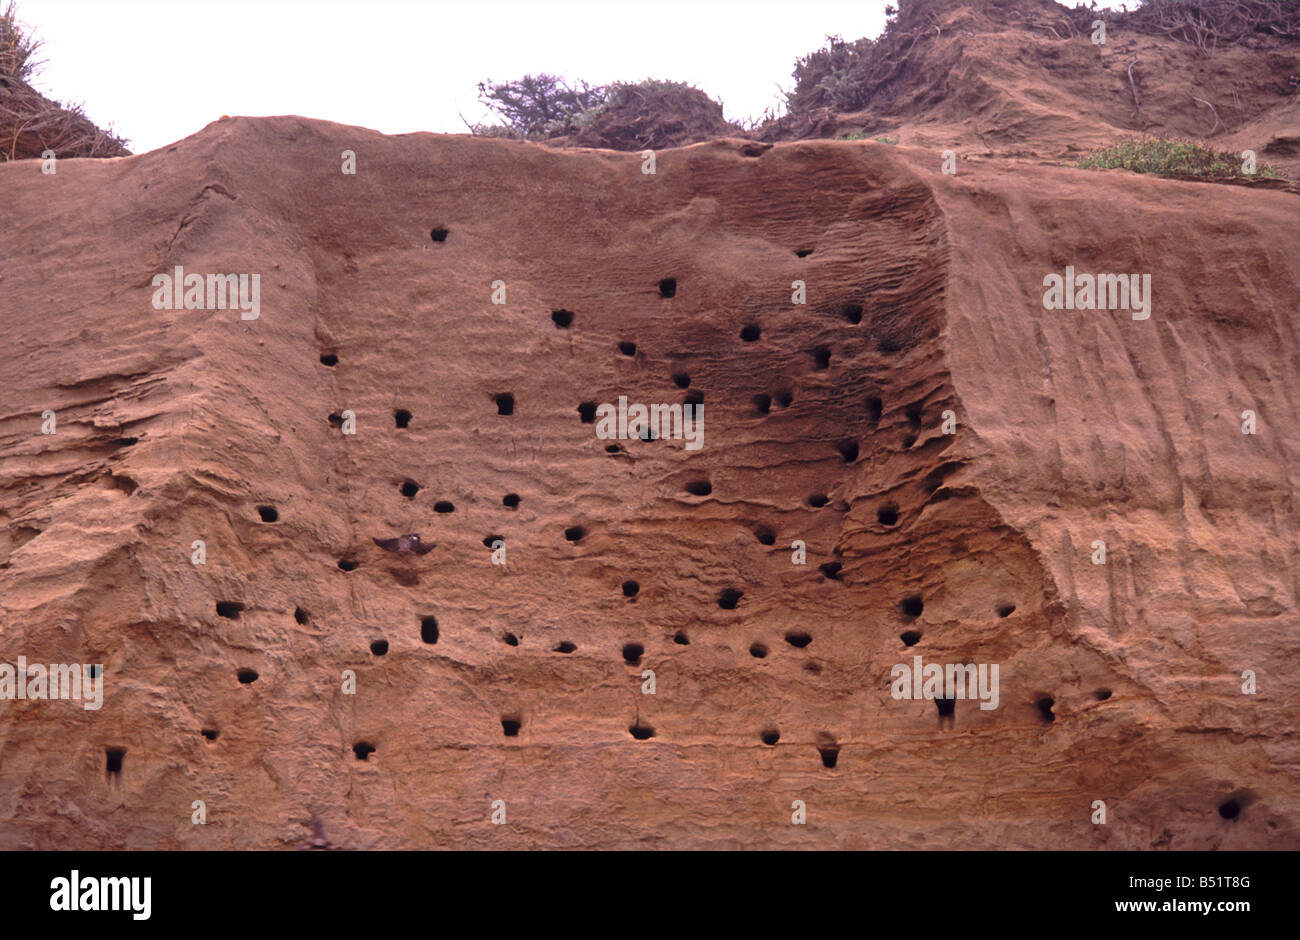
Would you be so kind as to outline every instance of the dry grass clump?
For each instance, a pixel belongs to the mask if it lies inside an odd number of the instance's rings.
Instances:
[[[6,7],[0,7],[0,76],[26,81],[45,63],[34,58],[41,47],[42,43],[28,34],[16,18],[14,0],[10,0]]]
[[[1145,0],[1140,8],[1115,18],[1119,24],[1141,32],[1166,35],[1176,40],[1193,45],[1204,54],[1220,45],[1238,43],[1255,33],[1300,41],[1300,4],[1292,0]]]
[[[79,105],[63,105],[40,94],[27,83],[43,63],[35,57],[42,46],[16,18],[15,3],[11,0],[6,7],[0,7],[0,160],[39,158],[47,151],[53,151],[57,157],[106,157],[128,155],[127,142],[109,131],[101,129],[88,119]]]

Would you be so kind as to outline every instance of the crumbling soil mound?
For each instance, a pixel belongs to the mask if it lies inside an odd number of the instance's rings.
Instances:
[[[1250,149],[1288,175],[1300,173],[1300,5],[1265,3],[1158,4],[1127,14],[1065,7],[1050,0],[991,0],[982,3],[932,0],[904,4],[895,22],[880,39],[835,43],[800,61],[789,114],[763,127],[757,136],[770,141],[885,133],[905,145],[954,150],[964,155],[1032,156],[1060,163],[1125,135],[1142,134],[1193,139],[1222,150]],[[1094,25],[1098,19],[1106,23],[1103,42]]]
[[[679,83],[647,82],[634,85],[619,85],[592,122],[564,141],[567,145],[627,151],[669,148],[720,137],[737,135],[739,129],[725,120],[721,105],[699,89]]]

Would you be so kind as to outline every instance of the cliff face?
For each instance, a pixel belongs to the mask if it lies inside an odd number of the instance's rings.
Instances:
[[[129,158],[0,165],[4,409],[0,416],[0,626],[6,662],[104,664],[103,708],[67,701],[0,701],[0,844],[7,848],[450,847],[779,847],[1296,848],[1297,836],[1296,399],[1300,216],[1290,193],[967,160],[946,176],[935,152],[864,142],[762,144],[726,140],[658,153],[652,176],[639,156],[427,134],[399,137],[299,118],[224,120],[169,149]],[[631,403],[704,403],[703,442],[600,438],[584,414],[622,395]],[[999,707],[893,698],[892,668],[923,662],[998,665]],[[1043,278],[1075,271],[1151,275],[1150,319],[1121,310],[1044,310]],[[260,275],[259,311],[155,308],[153,277],[183,272]],[[435,547],[424,555],[387,552],[373,542],[410,532]],[[340,173],[343,150],[356,152],[356,175]],[[1258,434],[1242,434],[1242,411],[1257,415]]]

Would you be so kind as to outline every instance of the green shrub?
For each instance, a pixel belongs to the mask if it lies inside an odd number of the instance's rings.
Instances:
[[[500,84],[479,83],[480,100],[503,117],[507,123],[498,125],[478,124],[470,128],[475,135],[538,141],[583,133],[594,125],[599,129],[584,145],[623,149],[675,145],[669,141],[682,136],[713,137],[735,129],[723,119],[721,104],[687,83],[652,79],[595,86],[579,81],[575,86],[556,76],[542,74]]]
[[[837,111],[853,111],[865,106],[871,95],[870,78],[871,68],[879,58],[876,41],[866,38],[847,43],[840,36],[827,36],[825,46],[797,60],[792,76],[795,80],[794,90],[786,94],[786,107],[793,113],[817,107],[829,107]]]
[[[1161,175],[1185,175],[1209,177],[1246,177],[1242,170],[1243,159],[1237,154],[1215,150],[1192,141],[1160,138],[1130,138],[1094,151],[1079,161],[1077,167],[1089,169],[1125,169],[1134,172]],[[1278,176],[1277,170],[1258,163],[1255,176]]]
[[[544,73],[494,85],[490,79],[478,84],[479,100],[503,117],[509,127],[528,137],[548,137],[566,133],[580,115],[602,104],[608,96],[606,88],[581,82],[571,85],[562,78]]]

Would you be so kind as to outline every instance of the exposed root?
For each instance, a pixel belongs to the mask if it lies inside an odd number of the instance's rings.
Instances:
[[[1194,100],[1208,106],[1214,114],[1215,120],[1215,124],[1207,136],[1212,136],[1221,125],[1227,132],[1227,128],[1221,121],[1214,106],[1209,102],[1193,95]]]

